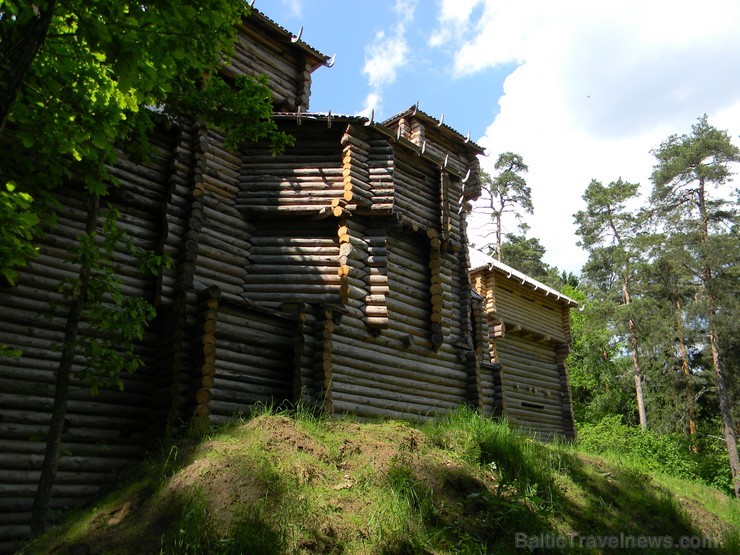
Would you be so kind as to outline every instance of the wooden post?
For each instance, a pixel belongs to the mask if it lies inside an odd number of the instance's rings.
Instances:
[[[450,179],[448,174],[444,171],[440,171],[440,221],[441,237],[442,241],[446,242],[450,240],[452,228],[450,209],[449,186],[448,180]]]
[[[370,187],[370,177],[368,163],[370,146],[360,135],[365,133],[355,126],[349,126],[341,140],[343,169],[342,170],[344,189],[343,197],[347,202],[354,203],[359,207],[368,208],[372,203],[372,191]]]
[[[365,310],[366,322],[369,327],[376,330],[387,329],[389,325],[386,293],[388,289],[387,260],[388,249],[386,244],[385,231],[382,227],[376,229],[366,230],[366,242],[368,246],[368,258],[367,262],[368,276],[368,294],[365,299]]]
[[[198,334],[200,338],[196,363],[199,369],[198,376],[193,384],[196,391],[195,396],[196,403],[194,421],[195,429],[202,434],[207,432],[210,422],[209,418],[210,412],[209,404],[212,398],[211,393],[214,384],[217,342],[215,333],[217,328],[218,316],[218,310],[222,291],[216,286],[210,286],[199,293],[199,314],[198,319],[199,323]]]
[[[354,219],[339,218],[337,232],[339,247],[339,259],[340,265],[338,271],[340,278],[340,302],[346,306],[352,299],[359,301],[364,300],[368,294],[367,287],[367,277],[366,264],[368,257],[367,244],[362,238],[365,228]]]
[[[437,231],[430,228],[427,232],[430,248],[429,271],[430,269],[430,285],[429,292],[431,300],[431,341],[434,348],[437,349],[444,343],[443,326],[442,328],[443,316],[444,296],[441,284],[442,274],[441,243],[439,235]]]
[[[316,345],[314,369],[315,369],[315,376],[314,380],[317,398],[326,413],[333,414],[332,395],[332,335],[334,331],[334,314],[332,310],[325,307],[319,317],[316,327]]]

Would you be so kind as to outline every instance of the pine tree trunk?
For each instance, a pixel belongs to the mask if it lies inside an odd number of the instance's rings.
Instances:
[[[41,474],[34,500],[32,512],[31,535],[36,536],[44,532],[46,528],[50,501],[60,458],[60,449],[66,412],[69,386],[80,320],[85,301],[90,278],[90,266],[82,264],[79,271],[79,277],[73,293],[67,317],[61,358],[57,372],[54,402]],[[91,234],[96,230],[99,196],[89,193],[86,227],[86,234]]]
[[[711,293],[706,293],[713,276],[712,268],[706,262],[706,255],[703,251],[702,256],[704,263],[701,275],[703,290],[707,296],[707,318],[710,330],[709,339],[715,376],[717,392],[724,434],[733,482],[733,487],[736,498],[740,498],[740,457],[738,456],[737,443],[728,391],[724,377],[718,343],[718,335],[714,325],[715,299]],[[701,220],[700,229],[702,246],[706,249],[709,239],[708,217],[705,194],[705,182],[703,178],[699,179],[698,202]]]
[[[716,382],[718,396],[723,427],[723,432],[728,452],[734,491],[736,498],[740,498],[740,458],[738,454],[737,442],[732,415],[730,402],[726,384],[723,374],[720,355],[717,343],[717,338],[716,331],[712,329],[709,336]]]
[[[496,222],[496,259],[500,262],[502,262],[502,256],[501,247],[502,239],[501,241],[502,231],[502,214],[498,214]]]
[[[684,339],[684,332],[681,314],[681,304],[677,299],[674,303],[675,310],[677,331],[679,342],[679,346],[681,357],[682,370],[686,380],[685,391],[687,406],[687,414],[690,440],[692,452],[697,453],[698,449],[696,441],[696,431],[697,427],[695,402],[693,388],[690,380],[691,374],[689,367],[687,351]]]
[[[633,364],[633,368],[639,423],[642,429],[647,429],[647,422],[644,395],[642,386],[643,378],[639,357],[637,332],[634,320],[630,317],[628,321],[629,336]],[[623,274],[622,289],[623,299],[626,306],[631,305],[631,297],[629,291],[627,273]]]
[[[0,135],[5,127],[9,113],[31,65],[46,37],[52,18],[56,0],[49,0],[46,7],[36,8],[37,6],[23,8],[28,11],[36,7],[35,15],[31,17],[22,25],[11,25],[7,33],[0,38]]]
[[[643,378],[638,352],[638,341],[634,322],[630,317],[628,324],[630,335],[630,342],[632,354],[634,376],[639,422],[642,429],[647,429],[647,422],[644,395],[642,386]]]

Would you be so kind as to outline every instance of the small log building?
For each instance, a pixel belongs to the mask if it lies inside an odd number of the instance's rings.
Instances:
[[[471,249],[471,281],[476,292],[481,296],[487,320],[488,336],[488,353],[495,364],[496,406],[515,426],[535,432],[538,436],[545,439],[557,436],[575,438],[570,386],[565,360],[568,355],[571,341],[569,309],[578,306],[575,301],[509,266]]]
[[[277,157],[271,156],[268,143],[244,144],[237,152],[226,150],[222,134],[193,120],[164,124],[151,135],[153,157],[141,165],[122,153],[110,171],[121,183],[106,200],[122,214],[118,222],[138,246],[170,255],[176,264],[159,278],[144,276],[125,250],[115,254],[125,293],[146,297],[157,307],[157,316],[137,350],[146,365],[136,374],[123,376],[124,389],[104,389],[94,397],[85,382],[72,379],[63,444],[64,453],[53,492],[53,510],[79,505],[110,480],[110,474],[141,458],[148,446],[166,436],[174,425],[194,417],[199,424],[224,421],[258,403],[314,403],[330,413],[420,420],[466,403],[494,415],[502,404],[512,419],[526,421],[525,399],[547,389],[547,401],[537,401],[537,412],[545,415],[542,430],[572,434],[572,419],[548,420],[554,411],[567,412],[563,386],[554,370],[562,365],[562,350],[550,356],[548,349],[567,342],[567,331],[542,330],[557,342],[542,342],[540,350],[554,362],[535,366],[502,390],[496,357],[488,355],[488,329],[499,330],[470,287],[465,219],[468,202],[479,195],[479,146],[414,106],[383,123],[356,116],[308,113],[312,71],[331,61],[255,10],[240,26],[236,50],[224,75],[269,75],[277,125],[295,137],[295,144]],[[34,494],[41,467],[66,316],[59,284],[79,271],[67,260],[84,228],[86,209],[82,190],[73,185],[58,192],[59,222],[40,244],[39,256],[22,270],[18,286],[0,288],[0,343],[23,350],[22,358],[0,358],[0,553],[28,534]],[[525,360],[523,340],[494,348]],[[503,318],[526,326],[532,316],[506,314]],[[553,299],[553,309],[562,320],[568,311]],[[519,314],[521,303],[511,305],[512,314]]]

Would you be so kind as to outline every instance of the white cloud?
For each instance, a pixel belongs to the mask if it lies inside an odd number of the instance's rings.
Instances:
[[[444,1],[440,2],[440,11],[438,15],[439,27],[433,32],[428,41],[430,46],[435,47],[441,46],[447,43],[457,43],[460,37],[464,37],[470,30],[470,21],[473,11],[482,4],[482,0],[457,0],[455,1]]]
[[[394,7],[394,12],[398,15],[399,19],[398,24],[404,27],[413,20],[415,11],[418,4],[418,0],[396,0]]]
[[[586,256],[576,244],[571,215],[582,207],[581,195],[592,178],[607,182],[619,178],[642,183],[647,193],[654,160],[649,152],[671,133],[686,133],[703,112],[716,127],[729,130],[735,138],[740,132],[740,23],[740,3],[733,0],[704,0],[701,4],[678,0],[629,0],[607,3],[585,0],[501,2],[496,0],[441,0],[439,25],[469,29],[469,35],[435,33],[439,44],[456,47],[455,74],[461,76],[513,63],[518,65],[506,78],[499,113],[479,142],[492,152],[481,164],[490,171],[500,151],[513,151],[522,154],[531,171],[525,176],[533,192],[535,215],[528,218],[532,231],[548,249],[548,262],[578,272]],[[508,223],[509,231],[516,231],[514,222]]]
[[[302,17],[302,0],[282,0],[283,3],[289,11],[290,15],[297,17]]]
[[[377,91],[394,82],[397,76],[397,71],[404,63],[409,50],[406,40],[399,34],[392,36],[387,36],[384,31],[376,33],[375,42],[367,47],[365,64],[362,71],[367,74],[370,87]]]
[[[363,108],[357,115],[368,117],[368,118],[372,116],[375,111],[379,113],[383,110],[382,98],[377,94],[372,92],[367,95],[365,99]]]
[[[409,47],[405,37],[408,25],[413,21],[414,15],[418,0],[395,0],[394,9],[397,19],[390,32],[382,31],[377,32],[373,42],[366,46],[365,51],[366,55],[362,73],[367,75],[369,85],[371,90],[366,98],[364,107],[361,113],[368,115],[371,110],[379,112],[382,105],[382,90],[396,81],[398,69],[405,65],[409,52]]]

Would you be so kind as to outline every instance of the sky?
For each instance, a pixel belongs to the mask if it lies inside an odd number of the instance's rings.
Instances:
[[[585,207],[581,197],[592,178],[607,183],[617,179],[640,183],[644,199],[650,192],[650,175],[656,159],[650,153],[671,134],[687,134],[700,116],[707,114],[711,125],[729,132],[735,143],[740,145],[740,1],[736,0],[507,0],[256,0],[255,7],[296,35],[303,26],[302,40],[326,55],[336,55],[335,66],[314,71],[310,111],[369,115],[372,109],[380,122],[418,103],[422,110],[470,137],[487,150],[480,165],[491,174],[498,154],[508,151],[520,154],[530,169],[524,176],[532,191],[534,214],[525,216],[530,235],[538,238],[547,249],[544,262],[577,274],[588,256],[577,244],[572,214]],[[473,213],[468,231],[472,242],[479,246],[491,241],[487,215]],[[517,222],[506,220],[504,231],[517,233]]]

